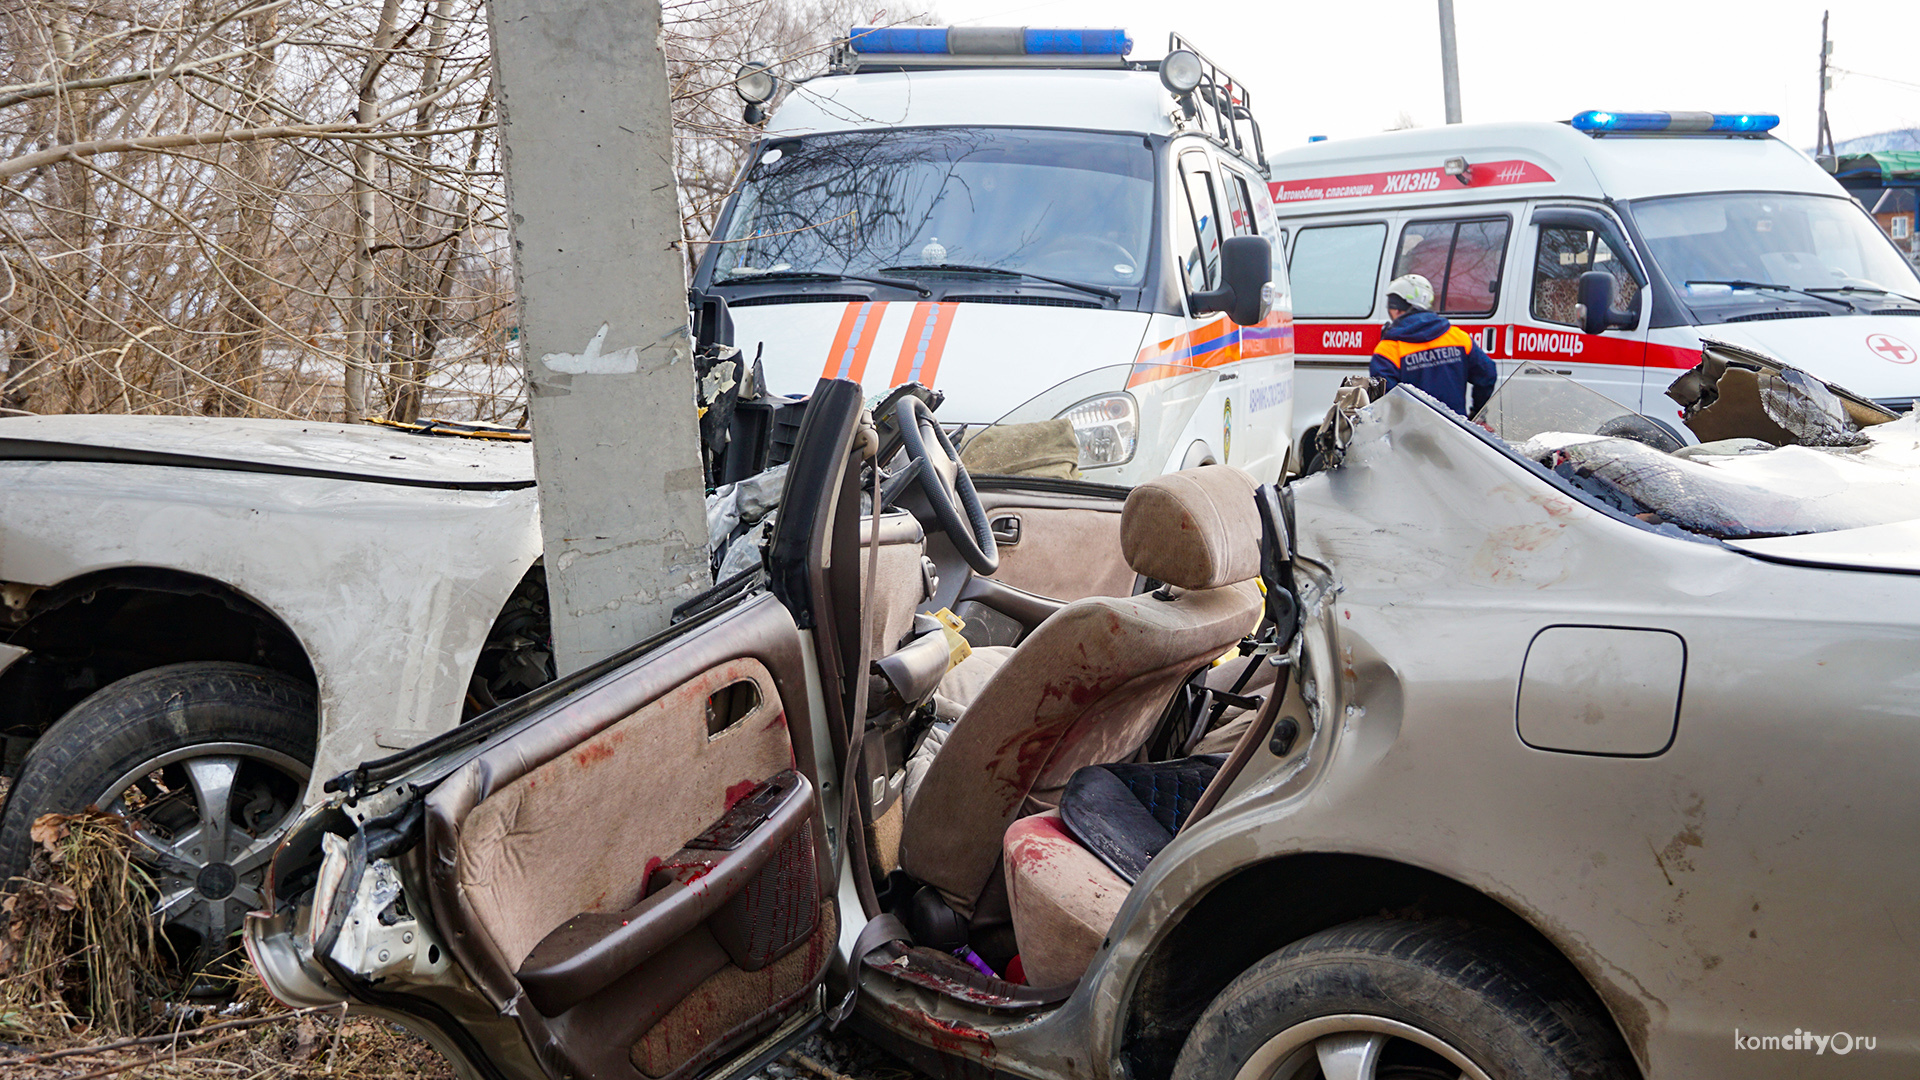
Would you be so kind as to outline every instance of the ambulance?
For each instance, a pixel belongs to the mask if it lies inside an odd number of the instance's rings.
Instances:
[[[1310,144],[1273,155],[1271,187],[1293,282],[1298,381],[1297,434],[1306,446],[1344,376],[1365,371],[1386,317],[1382,287],[1400,274],[1422,274],[1434,284],[1436,311],[1475,336],[1505,375],[1523,363],[1543,364],[1684,433],[1666,385],[1699,361],[1702,337],[1754,348],[1899,411],[1909,410],[1920,388],[1920,279],[1863,209],[1818,164],[1769,133],[1779,122],[1771,115],[1589,111],[1568,122],[1457,125]]]
[[[942,393],[941,422],[964,436],[993,424],[1064,418],[1073,425],[1082,480],[1125,485],[1200,463],[1233,463],[1267,480],[1281,477],[1292,431],[1292,334],[1286,277],[1270,242],[1276,228],[1257,125],[1245,90],[1175,34],[1163,60],[1129,61],[1132,42],[1123,31],[916,27],[852,29],[826,74],[790,86],[769,118],[759,112],[778,92],[770,69],[748,64],[737,82],[750,122],[765,123],[693,278],[694,304],[723,307],[746,364],[759,363],[771,393],[805,396],[822,376],[857,380],[872,398],[912,381]]]

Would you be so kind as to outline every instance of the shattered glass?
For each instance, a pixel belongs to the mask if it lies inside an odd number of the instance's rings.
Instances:
[[[1920,417],[1863,427],[1838,394],[1818,380],[1786,365],[1758,373],[1758,396],[1766,417],[1792,437],[1793,445],[1740,436],[1683,448],[1668,429],[1577,383],[1537,366],[1525,365],[1502,385],[1480,417],[1521,455],[1550,469],[1569,487],[1658,529],[1669,526],[1697,535],[1729,540],[1828,532],[1920,519]]]
[[[1805,447],[1772,448],[1761,452],[1712,455],[1689,460],[1630,440],[1575,433],[1543,433],[1517,448],[1522,455],[1542,463],[1587,492],[1651,524],[1670,523],[1687,531],[1720,539],[1742,539],[1858,528],[1920,517],[1920,479],[1910,461],[1896,463]]]
[[[1786,368],[1776,373],[1760,373],[1760,401],[1768,416],[1793,436],[1801,445],[1846,447],[1866,444],[1867,438],[1848,415],[1839,398],[1822,382],[1797,369]]]

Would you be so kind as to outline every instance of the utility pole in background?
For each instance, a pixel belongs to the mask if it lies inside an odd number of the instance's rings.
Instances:
[[[666,627],[672,606],[711,585],[682,252],[660,0],[496,0],[488,5],[514,255],[518,273],[520,342],[525,357],[556,665],[563,675]]]
[[[1446,124],[1458,124],[1462,122],[1453,0],[1438,0],[1440,27],[1440,39]]]
[[[1829,11],[1823,11],[1820,59],[1820,85],[1818,111],[1818,126],[1815,150],[1816,158],[1833,158],[1835,154],[1833,140],[1826,107],[1827,92],[1832,88],[1832,78],[1828,71],[1832,43],[1828,35]]]

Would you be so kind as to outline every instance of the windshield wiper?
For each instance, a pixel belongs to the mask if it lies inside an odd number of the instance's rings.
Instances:
[[[913,266],[895,266],[882,268],[883,273],[943,272],[956,273],[967,273],[1024,278],[1048,283],[1115,300],[1119,299],[1120,293],[1114,289],[1021,271],[999,268],[950,263],[938,263]]]
[[[713,282],[714,286],[776,282],[817,281],[824,282],[847,281],[859,281],[912,291],[923,298],[931,296],[931,291],[917,282],[892,278],[831,272],[786,270],[755,273],[737,274]]]
[[[1912,296],[1875,286],[1867,286],[1849,285],[1836,287],[1813,287],[1805,290],[1814,293],[1841,292],[1860,293],[1866,293],[1893,297],[1920,305],[1920,299]]]
[[[1687,280],[1684,285],[1718,285],[1738,289],[1765,290],[1802,294],[1823,302],[1840,305],[1850,312],[1854,312],[1858,309],[1852,304],[1836,297],[1822,296],[1818,292],[1774,283],[1759,282],[1739,279],[1727,280]]]

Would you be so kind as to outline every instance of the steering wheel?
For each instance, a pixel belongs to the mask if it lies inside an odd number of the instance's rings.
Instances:
[[[985,511],[968,473],[943,428],[934,419],[929,407],[918,396],[905,396],[895,405],[895,424],[909,459],[919,463],[919,480],[926,497],[951,542],[975,572],[990,576],[998,567],[997,547]]]

